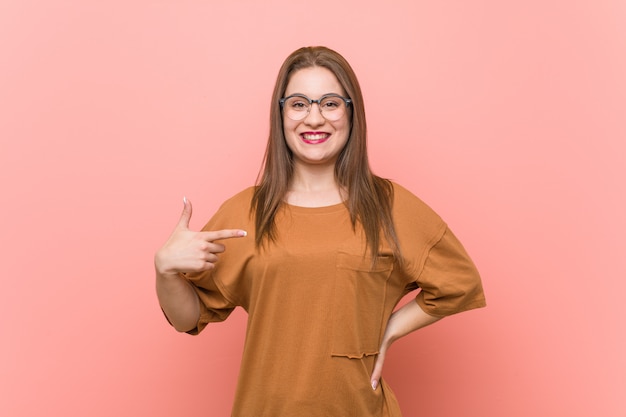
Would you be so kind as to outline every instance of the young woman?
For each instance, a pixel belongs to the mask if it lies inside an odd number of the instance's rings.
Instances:
[[[409,191],[371,173],[367,156],[364,104],[357,78],[347,61],[338,53],[323,47],[309,47],[294,51],[281,66],[272,98],[270,131],[263,168],[257,185],[243,191],[226,201],[200,233],[188,230],[192,204],[185,199],[182,217],[166,244],[155,254],[157,295],[163,311],[175,329],[197,335],[208,323],[223,320],[239,305],[248,312],[247,335],[232,416],[359,416],[400,416],[400,410],[393,393],[381,377],[386,351],[394,341],[445,316],[485,305],[480,278],[469,256],[441,218]],[[401,297],[419,288],[416,299],[394,311]]]

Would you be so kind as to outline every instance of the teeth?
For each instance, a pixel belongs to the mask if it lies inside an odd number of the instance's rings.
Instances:
[[[323,133],[319,133],[321,134],[304,134],[303,137],[308,140],[319,140],[323,139],[327,137],[327,134]]]

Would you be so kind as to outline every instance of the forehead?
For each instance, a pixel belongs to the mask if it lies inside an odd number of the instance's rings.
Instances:
[[[329,69],[321,67],[310,67],[298,70],[291,75],[285,91],[285,96],[296,94],[303,94],[313,99],[318,98],[325,94],[332,93],[342,95],[346,95],[337,78]]]

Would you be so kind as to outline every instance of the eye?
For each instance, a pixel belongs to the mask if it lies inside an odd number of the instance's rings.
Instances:
[[[286,101],[287,106],[292,109],[297,110],[305,110],[308,108],[309,104],[306,100],[300,97],[293,97]]]
[[[330,110],[333,110],[339,108],[342,104],[344,102],[340,99],[335,97],[331,97],[323,100],[321,104],[322,108]]]

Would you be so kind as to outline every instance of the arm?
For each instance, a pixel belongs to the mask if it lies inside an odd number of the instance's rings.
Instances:
[[[185,332],[193,329],[196,325],[200,316],[200,308],[198,296],[188,281],[177,273],[173,274],[167,274],[156,271],[156,290],[160,306],[170,322],[177,331],[181,332]]]
[[[441,317],[436,317],[425,313],[419,305],[415,301],[411,301],[392,314],[388,322],[374,367],[371,379],[372,387],[375,391],[378,385],[378,382],[381,376],[386,353],[392,343],[414,331],[433,323],[441,319]]]
[[[180,273],[209,271],[218,259],[217,254],[224,251],[224,246],[214,242],[215,240],[246,236],[246,232],[241,230],[224,230],[208,232],[195,232],[188,229],[192,211],[191,203],[185,199],[183,212],[178,224],[166,243],[155,253],[156,287],[157,295],[161,308],[175,329],[182,332],[188,331],[196,327],[200,314],[200,302],[192,284]]]

